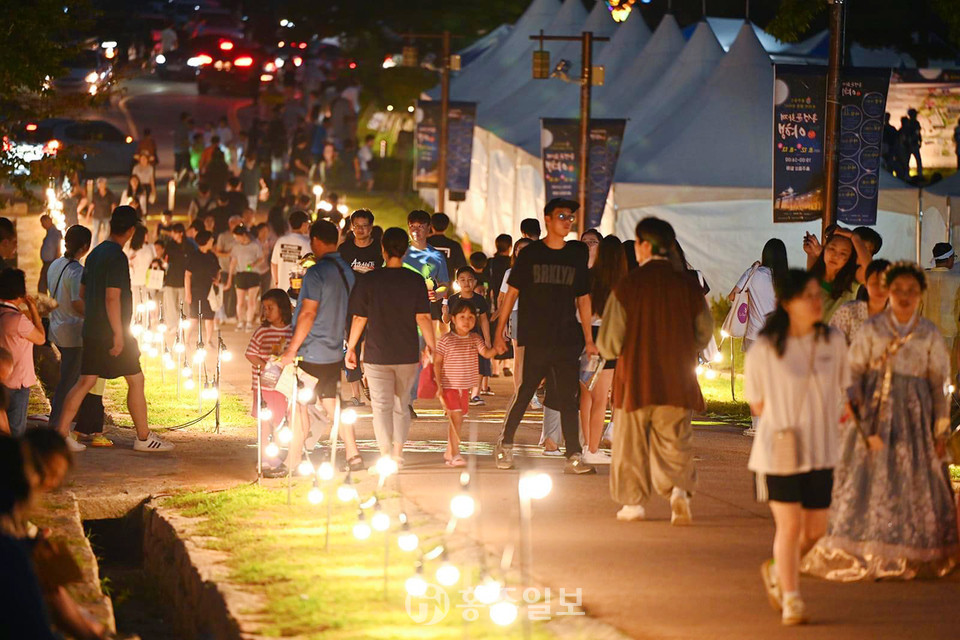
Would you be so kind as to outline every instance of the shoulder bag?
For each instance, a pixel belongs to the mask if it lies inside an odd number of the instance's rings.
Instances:
[[[749,286],[752,279],[760,267],[754,267],[744,284],[743,288],[736,294],[731,307],[722,325],[722,331],[729,336],[743,338],[746,333],[749,316]]]

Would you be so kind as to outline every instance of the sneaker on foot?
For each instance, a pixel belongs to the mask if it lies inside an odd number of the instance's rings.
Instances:
[[[150,432],[146,440],[135,439],[133,449],[140,452],[164,452],[172,450],[174,446],[173,444],[162,441],[155,433]]]
[[[77,441],[73,433],[66,438],[66,442],[69,450],[75,453],[84,451],[87,447],[83,444]]]
[[[554,448],[550,449],[545,446],[543,451],[543,455],[551,457],[560,457],[563,455],[561,450],[558,448]]]
[[[492,396],[496,394],[490,389],[484,389],[479,392],[481,396]]]
[[[756,434],[756,428],[752,426],[747,428],[742,432],[742,435],[749,437],[754,437]]]
[[[285,477],[289,474],[287,467],[282,463],[275,467],[263,465],[261,474],[263,478],[273,479],[278,478]]]
[[[469,400],[469,406],[483,406],[486,404],[484,400],[479,397],[481,396],[475,396]]]
[[[543,404],[535,394],[530,402],[530,408],[537,410],[543,410]]]
[[[782,594],[777,579],[775,564],[774,559],[770,559],[762,563],[760,570],[765,589],[771,606],[777,611],[782,611]]]
[[[671,525],[683,526],[692,524],[692,515],[690,507],[690,499],[687,493],[677,487],[674,487],[670,498],[671,512]]]
[[[580,475],[585,474],[595,473],[595,468],[583,460],[581,453],[575,453],[568,458],[564,468],[563,473]]]
[[[804,603],[800,596],[795,594],[784,595],[782,602],[782,624],[786,626],[791,626],[803,624],[807,622],[806,612]]]
[[[599,450],[595,453],[584,451],[582,455],[583,460],[588,463],[593,465],[600,464],[608,465],[612,463],[612,459],[611,455]]]
[[[503,371],[503,375],[506,377],[511,377],[514,375],[513,374],[510,368],[506,367],[504,367]]]
[[[103,448],[112,447],[114,444],[114,442],[101,433],[99,433],[92,436],[88,442],[88,446],[99,448]]]
[[[498,441],[495,446],[494,453],[495,461],[498,469],[505,470],[514,469],[513,452],[513,445],[507,445],[502,443],[502,441]]]
[[[616,514],[617,519],[621,521],[636,521],[645,519],[645,508],[641,505],[624,505]]]

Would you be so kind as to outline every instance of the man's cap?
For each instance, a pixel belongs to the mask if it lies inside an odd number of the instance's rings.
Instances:
[[[552,198],[546,205],[544,209],[545,215],[551,215],[555,210],[563,208],[568,209],[575,213],[578,210],[580,205],[578,201],[562,198]]]
[[[934,260],[939,261],[946,260],[954,256],[954,249],[950,243],[942,242],[935,244],[932,251]]]

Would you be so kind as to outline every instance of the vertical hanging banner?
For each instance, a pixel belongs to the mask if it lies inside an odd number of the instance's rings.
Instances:
[[[469,190],[474,125],[476,118],[476,103],[466,102],[450,102],[448,110],[447,170],[446,185],[447,191],[465,191]],[[415,148],[415,188],[438,188],[438,171],[441,109],[439,101],[418,101],[416,107]]]
[[[546,200],[561,198],[579,200],[579,149],[580,121],[576,119],[542,118],[541,123],[541,153]],[[615,171],[622,143],[626,119],[591,119],[589,135],[588,203],[581,203],[581,213],[586,216],[585,228],[598,228],[600,224]]]
[[[840,125],[837,199],[837,217],[839,222],[851,225],[875,225],[877,220],[877,209],[879,189],[879,172],[881,161],[881,144],[884,125],[883,121],[890,78],[890,69],[856,69],[844,74],[840,87]]]
[[[773,214],[775,223],[811,221],[822,217],[825,204],[825,185],[823,147],[823,123],[825,111],[826,83],[825,72],[822,67],[783,65],[775,65],[773,142]]]

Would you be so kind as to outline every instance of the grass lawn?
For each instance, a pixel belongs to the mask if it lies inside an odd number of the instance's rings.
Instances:
[[[161,370],[161,359],[142,356],[141,363],[146,381],[145,392],[148,408],[148,422],[151,427],[160,431],[165,427],[173,427],[199,417],[197,388],[189,392],[181,386],[181,398],[177,400],[176,385],[176,370]],[[106,412],[113,415],[116,426],[132,427],[133,423],[126,406],[127,383],[121,378],[107,381],[104,393],[104,407]],[[233,427],[255,427],[255,420],[249,415],[250,409],[248,402],[235,395],[223,394],[220,412],[221,424]],[[215,418],[212,414],[191,429],[213,432],[215,426]],[[214,406],[213,400],[204,400],[203,405],[204,413]]]
[[[735,383],[735,401],[731,395],[729,372],[719,374],[717,378],[710,380],[703,376],[699,376],[699,382],[707,407],[707,414],[712,417],[737,421],[749,422],[750,413],[749,407],[744,400],[743,381],[742,376],[737,376]]]
[[[350,212],[361,208],[370,210],[375,215],[375,223],[385,229],[396,226],[406,230],[408,213],[415,209],[431,210],[427,204],[421,200],[417,194],[413,192],[398,194],[394,192],[377,192],[349,191],[344,194],[345,200]]]
[[[393,517],[389,543],[389,596],[383,599],[383,561],[384,535],[376,532],[368,541],[357,541],[351,531],[357,520],[356,503],[333,502],[329,552],[324,551],[326,505],[313,506],[306,501],[307,481],[302,481],[293,489],[293,506],[286,505],[286,488],[266,488],[247,485],[216,493],[188,493],[165,499],[165,504],[187,516],[201,519],[197,533],[206,547],[226,552],[231,581],[245,586],[265,599],[263,610],[253,612],[262,625],[259,634],[266,636],[355,640],[375,638],[385,640],[451,638],[489,638],[519,635],[519,621],[508,629],[493,625],[484,606],[476,622],[464,623],[458,604],[464,603],[458,589],[464,588],[465,578],[456,586],[445,588],[450,600],[448,614],[435,625],[416,624],[407,613],[404,583],[414,572],[416,554],[402,552],[396,544],[397,499],[383,500],[384,510]],[[431,583],[439,560],[425,562],[424,578]],[[534,625],[534,638],[551,638],[544,629]],[[410,522],[422,540],[428,536],[418,522]],[[438,539],[420,545],[425,550],[432,548]],[[418,599],[411,598],[415,612]],[[434,536],[443,532],[436,526]],[[329,499],[334,490],[326,490]]]

